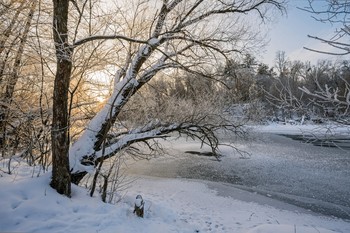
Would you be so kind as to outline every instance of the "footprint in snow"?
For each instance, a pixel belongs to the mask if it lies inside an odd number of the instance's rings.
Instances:
[[[22,201],[17,201],[19,202],[15,202],[11,204],[11,208],[14,210],[15,209],[21,205]]]

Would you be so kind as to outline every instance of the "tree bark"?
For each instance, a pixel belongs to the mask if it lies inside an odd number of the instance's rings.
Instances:
[[[68,22],[68,14],[69,0],[53,0],[54,5],[53,28],[53,32],[56,52],[57,66],[54,85],[53,106],[53,112],[52,129],[51,133],[52,137],[52,174],[51,187],[57,190],[58,193],[63,194],[70,197],[71,193],[71,180],[69,168],[69,161],[68,157],[69,145],[68,129],[69,125],[68,120],[68,94],[72,65],[72,51],[68,43],[68,30],[67,26]]]

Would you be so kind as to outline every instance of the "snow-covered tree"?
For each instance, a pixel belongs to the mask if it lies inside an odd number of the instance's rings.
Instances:
[[[340,118],[345,116],[349,116],[350,102],[350,78],[349,74],[350,70],[349,66],[349,62],[345,60],[346,61],[338,62],[333,64],[329,62],[321,62],[315,67],[310,68],[307,74],[308,82],[302,85],[298,88],[307,96],[309,101],[316,104],[322,108],[325,116],[336,115]],[[330,111],[334,113],[330,113]]]
[[[53,173],[51,185],[59,192],[70,196],[70,181],[78,183],[87,172],[93,170],[98,163],[115,155],[123,149],[135,143],[146,142],[152,139],[161,138],[172,132],[177,132],[198,138],[210,146],[215,154],[219,143],[215,133],[218,128],[236,129],[236,125],[229,122],[222,116],[211,114],[203,114],[195,108],[189,116],[177,119],[150,119],[147,124],[133,127],[121,127],[116,131],[116,123],[129,101],[148,83],[160,73],[169,73],[175,70],[182,70],[188,73],[200,74],[208,78],[219,62],[224,60],[231,54],[241,52],[256,45],[258,30],[250,30],[249,20],[264,20],[269,10],[283,10],[283,1],[275,0],[240,0],[236,1],[188,0],[168,0],[118,1],[107,6],[97,1],[85,0],[86,1],[53,0],[54,6],[53,29],[57,61],[53,107],[52,140],[53,162]],[[68,90],[75,50],[81,46],[101,40],[112,46],[119,55],[119,59],[114,65],[119,68],[114,77],[114,86],[111,94],[103,107],[91,120],[80,137],[69,147],[68,131],[69,127],[67,107],[68,101]],[[93,25],[93,19],[106,20],[104,26],[97,30],[79,31],[81,24]],[[72,9],[77,13],[76,22],[72,24],[68,19],[68,9]],[[100,9],[98,14],[93,14],[93,9]],[[134,117],[131,111],[129,118]]]

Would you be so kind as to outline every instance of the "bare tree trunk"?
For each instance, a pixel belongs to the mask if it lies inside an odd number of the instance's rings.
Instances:
[[[57,61],[57,67],[54,85],[53,105],[52,136],[52,157],[53,161],[52,166],[52,175],[51,186],[59,193],[67,196],[71,196],[71,181],[69,167],[69,161],[68,156],[69,144],[68,129],[69,125],[68,120],[68,95],[72,66],[72,51],[68,43],[68,31],[67,27],[68,21],[68,14],[69,0],[53,0],[54,7],[53,26],[53,30]]]

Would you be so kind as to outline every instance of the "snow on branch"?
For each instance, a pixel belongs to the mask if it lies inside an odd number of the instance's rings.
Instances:
[[[109,142],[105,147],[89,155],[82,157],[80,161],[83,166],[93,166],[104,160],[113,156],[125,148],[135,143],[146,142],[151,139],[162,138],[167,137],[167,135],[174,132],[191,137],[193,139],[199,139],[201,143],[210,146],[214,155],[218,157],[217,151],[220,143],[216,135],[216,131],[223,128],[233,131],[239,130],[240,126],[239,126],[223,121],[217,124],[213,123],[205,123],[209,116],[204,116],[194,121],[188,121],[180,123],[163,123],[159,122],[151,123],[145,126],[125,132]]]
[[[331,88],[326,85],[325,84],[325,88],[320,91],[316,92],[312,92],[304,86],[303,87],[299,87],[300,90],[309,95],[317,98],[318,99],[332,103],[339,104],[346,106],[348,109],[350,106],[350,89],[348,85],[347,87],[346,94],[343,96],[346,98],[341,98],[344,100],[340,100],[339,97],[339,90],[338,88],[334,89]]]
[[[150,122],[150,123],[144,126],[129,130],[123,130],[119,133],[106,135],[103,146],[99,150],[91,151],[76,159],[72,172],[76,174],[82,173],[83,174],[93,170],[98,163],[115,155],[119,152],[135,143],[144,143],[153,149],[151,145],[147,141],[154,139],[168,137],[170,133],[176,132],[194,139],[200,140],[201,143],[209,146],[212,150],[213,155],[219,156],[217,152],[220,144],[217,134],[219,130],[225,130],[233,132],[236,134],[245,133],[241,125],[235,124],[229,121],[222,116],[214,114],[197,115],[195,114],[186,118],[188,120],[183,120],[178,123],[165,123],[158,120]]]

